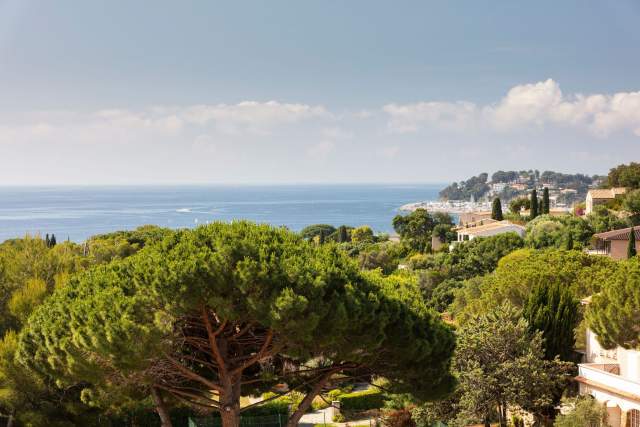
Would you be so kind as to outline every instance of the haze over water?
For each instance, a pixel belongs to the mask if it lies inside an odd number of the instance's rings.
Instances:
[[[369,225],[377,232],[392,232],[391,221],[403,204],[424,200],[436,200],[443,184],[368,184],[364,185],[350,185],[188,186],[90,187],[0,187],[0,241],[30,234],[55,234],[58,240],[82,241],[93,235],[151,224],[174,228],[190,227],[216,220],[226,221],[245,219],[279,226],[283,225],[297,231],[310,224],[323,223],[335,225]]]

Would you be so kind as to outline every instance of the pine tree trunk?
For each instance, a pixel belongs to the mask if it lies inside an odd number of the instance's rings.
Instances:
[[[229,378],[223,378],[224,388],[224,393],[221,393],[220,398],[220,411],[222,427],[239,427],[240,423],[240,384],[239,380],[234,382]]]
[[[240,427],[240,415],[238,409],[234,410],[233,408],[229,408],[229,410],[223,409],[220,414],[221,418],[222,427]]]
[[[506,404],[503,404],[499,406],[499,422],[501,427],[507,427]]]
[[[311,405],[315,397],[319,395],[326,384],[333,374],[333,371],[329,371],[319,379],[319,380],[306,395],[300,403],[298,407],[289,418],[286,427],[296,427],[298,424],[301,418]]]
[[[161,423],[161,427],[173,427],[171,419],[169,413],[163,400],[160,394],[156,388],[152,386],[151,391],[154,402],[156,406],[156,411],[160,417]]]

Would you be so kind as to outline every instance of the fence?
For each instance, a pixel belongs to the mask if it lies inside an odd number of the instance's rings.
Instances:
[[[287,419],[286,415],[280,414],[273,414],[275,415],[261,416],[240,416],[240,427],[282,427],[286,425]],[[219,427],[222,425],[220,417],[210,416],[208,417],[201,417],[197,418],[191,417],[189,419],[188,427]]]

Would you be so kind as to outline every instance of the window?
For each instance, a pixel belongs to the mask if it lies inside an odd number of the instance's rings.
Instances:
[[[628,426],[631,427],[640,427],[640,411],[635,409],[633,409],[629,411],[628,416]]]

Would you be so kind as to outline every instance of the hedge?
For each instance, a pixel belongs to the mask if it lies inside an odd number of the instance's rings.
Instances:
[[[340,395],[338,398],[341,410],[361,410],[377,409],[384,406],[384,396],[381,391],[373,389]]]

